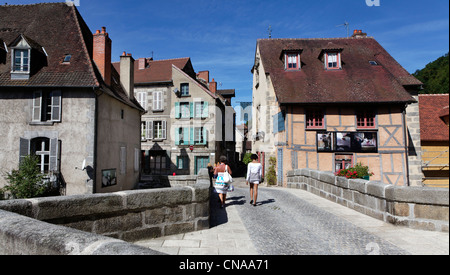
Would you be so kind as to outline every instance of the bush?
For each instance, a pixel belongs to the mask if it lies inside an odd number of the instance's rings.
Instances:
[[[44,195],[48,190],[48,186],[44,182],[44,176],[42,175],[38,166],[39,160],[36,156],[26,156],[21,162],[18,170],[14,170],[10,173],[7,173],[5,177],[10,184],[4,187],[4,193],[8,192],[10,196],[14,199],[22,199],[39,197]]]
[[[276,185],[277,183],[277,178],[275,169],[276,165],[276,158],[274,157],[270,157],[269,160],[269,167],[266,173],[265,180],[267,180],[267,184],[270,185]]]
[[[335,173],[336,176],[340,176],[345,177],[349,179],[354,179],[358,178],[363,179],[368,179],[369,177],[375,175],[373,174],[375,173],[369,172],[369,167],[365,166],[360,163],[359,163],[353,167],[351,167],[347,169],[342,169]]]

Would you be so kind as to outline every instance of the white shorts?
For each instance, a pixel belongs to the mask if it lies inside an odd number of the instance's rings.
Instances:
[[[254,181],[256,182],[248,182],[251,184],[255,184],[259,185],[260,182],[258,181]]]

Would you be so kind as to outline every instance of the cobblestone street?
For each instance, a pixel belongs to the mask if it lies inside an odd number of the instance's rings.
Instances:
[[[257,206],[249,205],[249,191],[243,178],[235,178],[235,191],[228,194],[227,203],[225,209],[220,209],[216,196],[212,196],[211,213],[211,229],[150,240],[137,242],[139,244],[166,253],[174,255],[310,255],[404,255],[410,254],[421,255],[438,254],[449,255],[449,233],[416,230],[392,225],[365,215],[302,190],[276,187],[260,187]]]

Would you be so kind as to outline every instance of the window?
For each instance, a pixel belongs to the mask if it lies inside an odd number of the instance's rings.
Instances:
[[[284,112],[281,112],[273,116],[273,133],[277,133],[280,132],[285,131],[285,116]]]
[[[46,173],[50,171],[49,166],[50,168],[50,139],[46,138],[36,138],[31,140],[31,151],[30,153],[37,156],[39,160],[38,164],[39,170],[40,168],[41,173]]]
[[[63,60],[63,63],[67,63],[66,64],[70,63],[72,56],[73,55],[67,54],[66,54]]]
[[[286,70],[299,70],[300,68],[300,54],[298,53],[286,53],[285,60],[286,58]]]
[[[357,111],[356,118],[357,128],[360,129],[365,128],[363,129],[372,128],[376,128],[375,117],[375,112],[371,110],[359,110],[361,111]]]
[[[180,117],[183,118],[190,118],[191,116],[191,112],[190,107],[191,109],[191,104],[188,102],[181,102],[180,105]]]
[[[175,134],[175,145],[205,145],[207,144],[208,136],[207,128],[205,127],[181,127],[176,129]]]
[[[153,124],[153,139],[166,139],[166,121],[154,121]]]
[[[13,69],[13,72],[29,72],[29,50],[27,49],[14,49]]]
[[[189,169],[189,157],[187,156],[177,156],[177,168],[181,170],[185,169]]]
[[[322,110],[316,109],[309,109],[311,110],[306,110],[306,128],[309,129],[323,129],[325,128],[324,121],[324,115]]]
[[[194,130],[194,144],[205,144],[204,132],[204,128],[202,127],[195,127]]]
[[[153,94],[153,111],[163,111],[163,92],[161,91],[154,91]]]
[[[151,140],[152,139],[158,140],[167,139],[167,122],[165,121],[146,121],[141,124],[141,135],[143,139],[147,139]]]
[[[34,92],[33,96],[33,100],[32,121],[35,122],[61,122],[61,91],[56,90],[54,91],[38,91]]]
[[[374,66],[378,65],[379,64],[375,61],[369,61],[370,64]]]
[[[184,83],[180,85],[181,95],[182,96],[188,96],[189,94],[189,85],[188,83]]]
[[[328,70],[336,70],[341,68],[341,54],[338,52],[330,52],[325,54],[325,68]]]
[[[59,171],[58,165],[59,157],[59,142],[57,138],[50,138],[41,136],[30,139],[24,138],[20,138],[19,154],[19,158],[20,162],[28,155],[34,155],[39,157],[39,161],[38,165],[41,172],[46,173],[52,171]]]
[[[197,118],[207,118],[209,115],[208,102],[194,102],[194,117]]]
[[[353,166],[353,155],[349,155],[337,154],[335,156],[335,172],[337,172],[342,169],[347,169]]]

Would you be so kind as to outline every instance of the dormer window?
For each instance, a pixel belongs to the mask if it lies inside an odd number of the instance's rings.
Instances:
[[[71,60],[72,56],[71,54],[67,54],[64,56],[63,63],[64,64],[69,64]]]
[[[30,66],[31,46],[24,37],[25,36],[20,35],[10,46],[12,50],[11,55],[11,79],[16,79],[20,80],[21,79],[25,80],[29,79],[30,73]]]
[[[337,70],[341,69],[341,53],[339,52],[326,52],[324,56],[325,65],[325,69],[328,70]]]
[[[29,49],[14,49],[13,72],[20,72],[29,73],[29,66],[30,68],[29,59],[30,52],[29,54]]]
[[[301,69],[300,57],[300,53],[298,52],[285,52],[285,69],[289,71],[293,71],[295,70],[297,71]]]

